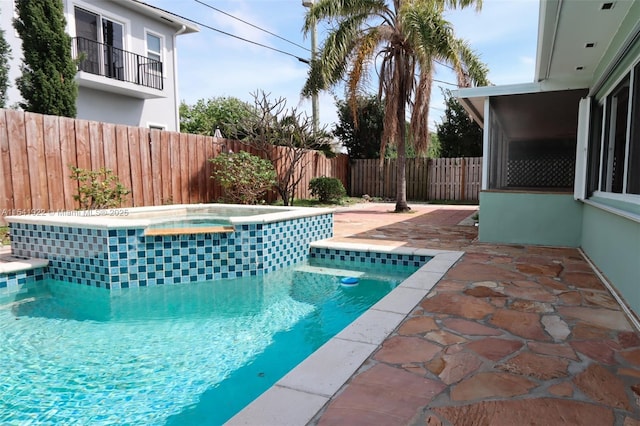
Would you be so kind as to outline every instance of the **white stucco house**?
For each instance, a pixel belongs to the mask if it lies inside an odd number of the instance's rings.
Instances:
[[[482,192],[480,196],[480,217],[479,240],[485,242],[579,247],[627,306],[640,315],[640,1],[622,0],[541,0],[540,8],[535,82],[514,85],[461,89],[456,94],[468,112],[484,129]]]
[[[75,58],[80,58],[76,78],[79,88],[77,102],[77,118],[82,119],[175,131],[179,131],[179,109],[177,51],[177,36],[200,31],[196,25],[167,11],[136,0],[63,0],[68,33],[72,38],[72,51]],[[11,47],[13,57],[10,70],[11,87],[8,92],[8,107],[20,101],[20,94],[15,85],[15,79],[20,76],[21,42],[11,23],[15,15],[14,0],[1,0],[0,24]]]

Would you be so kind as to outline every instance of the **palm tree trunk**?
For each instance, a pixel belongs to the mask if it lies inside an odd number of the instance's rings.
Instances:
[[[397,127],[398,131],[397,148],[397,161],[398,165],[397,169],[396,182],[397,187],[396,192],[396,200],[395,213],[406,212],[411,208],[407,205],[406,188],[406,119],[405,115],[406,103],[406,93],[407,89],[406,70],[407,66],[406,59],[401,53],[397,58],[396,67],[396,71],[398,74],[398,95],[397,100],[398,104],[397,113]]]
[[[400,126],[400,141],[398,142],[397,153],[397,173],[396,177],[397,189],[395,212],[406,212],[411,210],[407,203],[406,195],[406,149],[404,140],[405,136],[405,126],[403,122]]]

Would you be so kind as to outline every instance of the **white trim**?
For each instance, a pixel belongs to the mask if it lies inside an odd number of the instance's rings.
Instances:
[[[629,157],[631,141],[631,129],[633,117],[632,115],[633,111],[633,101],[634,103],[633,94],[634,74],[634,69],[633,67],[629,75],[628,98],[628,109],[627,113],[625,137],[624,161],[623,170],[623,182],[622,193],[625,194],[627,193],[627,177],[629,162]]]
[[[179,97],[178,76],[178,64],[177,39],[178,35],[184,33],[187,29],[186,25],[182,25],[182,27],[173,34],[172,39],[172,44],[173,62],[172,60],[173,74],[172,76],[173,80],[174,102],[175,120],[174,127],[173,131],[180,132],[180,115],[179,111],[180,101]]]
[[[602,106],[602,120],[601,127],[600,144],[598,170],[598,182],[596,191],[602,190],[602,181],[603,163],[605,143],[605,137],[607,128],[606,126],[608,110],[608,102],[606,102],[606,98],[603,98],[600,102]]]
[[[586,193],[587,160],[588,152],[589,132],[590,114],[591,98],[587,97],[580,100],[579,106],[576,148],[575,176],[574,185],[574,199],[579,200],[584,200]]]
[[[489,162],[490,154],[489,156],[490,144],[490,132],[492,131],[492,127],[490,117],[490,98],[486,97],[484,101],[484,116],[486,119],[484,120],[483,139],[483,156],[482,177],[481,190],[488,190],[488,177],[489,175],[488,170]]]
[[[146,124],[148,129],[155,129],[164,131],[167,129],[167,125],[165,124],[161,124],[153,122],[147,122]]]
[[[529,94],[556,91],[565,91],[570,90],[589,89],[584,83],[574,82],[569,83],[550,81],[543,81],[535,83],[527,83],[506,85],[494,86],[486,86],[466,88],[451,92],[454,96],[462,98],[487,97],[494,96],[523,94]]]
[[[179,29],[183,27],[185,28],[182,32],[189,33],[199,32],[200,30],[198,25],[181,17],[159,7],[148,4],[138,0],[119,0],[115,2],[120,4],[120,5],[141,14],[146,17],[149,17],[159,22]]]
[[[583,201],[583,203],[607,212],[637,223],[640,223],[640,215],[624,210],[617,208],[589,199]]]
[[[610,199],[616,201],[621,201],[640,205],[640,195],[634,194],[628,194],[616,193],[604,191],[595,191],[593,196],[605,199]]]

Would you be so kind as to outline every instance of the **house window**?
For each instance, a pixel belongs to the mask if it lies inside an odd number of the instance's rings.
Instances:
[[[623,81],[606,100],[606,119],[607,127],[602,154],[601,171],[601,190],[607,192],[622,193],[623,189],[624,168],[625,164],[625,150],[627,133],[629,94],[629,77],[626,77]]]
[[[161,72],[162,53],[162,41],[160,37],[151,33],[147,32],[146,35],[147,57],[153,61],[150,65],[150,70],[158,72]]]
[[[593,144],[590,150],[592,154],[590,161],[596,161],[595,154],[600,149],[599,162],[600,175],[598,185],[592,185],[603,193],[640,195],[640,64],[636,64],[632,70],[600,103],[593,119],[591,132]],[[594,125],[597,119],[601,118],[600,125]],[[591,171],[595,167],[592,162]]]
[[[627,182],[626,189],[627,193],[640,195],[640,64],[635,66],[634,72],[632,96],[631,119],[631,128],[628,155],[628,161]]]
[[[107,18],[75,6],[74,12],[78,53],[82,54],[79,66],[80,70],[122,80],[124,76],[124,25]]]

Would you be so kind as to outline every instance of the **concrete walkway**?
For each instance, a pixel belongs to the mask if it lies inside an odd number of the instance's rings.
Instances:
[[[465,255],[415,308],[313,420],[311,424],[326,425],[609,425],[640,426],[640,335],[578,249],[481,244],[476,241],[477,227],[456,225],[475,211],[475,207],[457,206],[411,205],[414,212],[394,215],[392,204],[365,204],[338,211],[335,216],[335,241],[341,241],[466,251]]]

